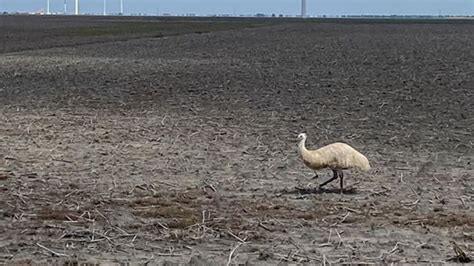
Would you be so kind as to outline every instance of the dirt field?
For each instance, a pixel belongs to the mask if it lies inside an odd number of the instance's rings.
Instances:
[[[0,263],[25,265],[41,262],[119,262],[159,264],[188,263],[195,265],[238,263],[260,264],[293,263],[329,264],[336,263],[443,262],[454,255],[452,240],[470,256],[474,257],[474,115],[474,21],[393,22],[349,21],[216,21],[220,26],[201,21],[141,21],[133,23],[152,23],[140,32],[130,32],[131,17],[105,23],[99,19],[65,18],[52,24],[51,18],[0,16],[0,167]],[[313,174],[298,158],[296,136],[306,131],[310,147],[314,148],[336,141],[346,141],[368,156],[373,168],[370,172],[346,171],[346,192],[340,195],[337,182],[320,191],[314,188],[330,176],[330,171],[321,171],[319,180],[311,180]]]

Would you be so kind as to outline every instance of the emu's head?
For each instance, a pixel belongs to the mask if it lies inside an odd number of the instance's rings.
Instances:
[[[298,141],[300,141],[306,139],[307,137],[306,133],[300,133],[298,136]]]

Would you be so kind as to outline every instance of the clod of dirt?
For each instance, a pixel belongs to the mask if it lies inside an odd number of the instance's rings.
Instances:
[[[272,254],[266,251],[262,251],[259,253],[258,260],[266,260],[272,257]]]
[[[10,173],[6,172],[0,172],[0,180],[5,180],[12,177],[12,175]]]
[[[38,178],[38,174],[36,173],[25,173],[27,174],[23,174],[22,177],[25,177],[30,179],[34,179]]]

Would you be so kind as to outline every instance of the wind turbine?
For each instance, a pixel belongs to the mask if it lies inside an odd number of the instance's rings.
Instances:
[[[79,0],[75,0],[75,15],[79,15]]]
[[[106,16],[107,14],[106,8],[107,8],[106,4],[106,0],[103,0],[103,16]]]
[[[46,7],[46,14],[49,15],[50,13],[50,0],[47,0]]]
[[[124,11],[124,0],[120,0],[120,15],[123,15]]]
[[[306,0],[302,0],[301,3],[301,17],[304,18],[307,16],[307,4]]]

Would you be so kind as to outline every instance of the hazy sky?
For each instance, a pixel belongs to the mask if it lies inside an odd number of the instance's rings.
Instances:
[[[308,0],[308,15],[376,14],[387,15],[397,14],[402,15],[412,14],[425,15],[474,15],[474,0]],[[159,13],[183,14],[188,13],[194,13],[200,15],[214,14],[218,13],[237,14],[274,13],[278,14],[295,15],[300,13],[300,0],[125,0],[125,14],[138,13],[144,13],[152,15]],[[15,11],[30,12],[38,11],[46,8],[46,0],[0,0],[0,11],[11,12]],[[81,6],[81,13],[102,13],[103,0],[80,0]],[[51,12],[62,12],[64,0],[50,0]],[[107,0],[108,12],[119,13],[119,0]],[[74,0],[67,0],[69,12],[73,12]]]

